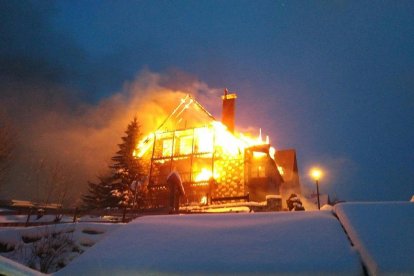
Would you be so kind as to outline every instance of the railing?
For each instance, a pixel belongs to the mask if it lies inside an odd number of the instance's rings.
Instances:
[[[217,202],[230,201],[238,201],[242,200],[248,202],[250,201],[250,197],[248,193],[247,195],[241,196],[227,197],[223,197],[211,198],[211,203]]]

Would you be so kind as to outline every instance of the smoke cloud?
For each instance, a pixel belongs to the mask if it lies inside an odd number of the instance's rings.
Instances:
[[[126,83],[122,90],[94,104],[88,104],[74,97],[72,91],[57,85],[33,82],[23,84],[19,82],[3,84],[0,106],[6,113],[9,120],[17,131],[14,166],[2,190],[3,195],[12,198],[22,198],[36,200],[42,200],[49,195],[51,187],[57,191],[62,188],[55,185],[64,185],[68,190],[67,198],[73,205],[86,190],[88,180],[95,180],[96,176],[105,172],[110,164],[110,159],[115,153],[128,124],[133,118],[137,117],[144,135],[156,129],[188,92],[201,102],[206,108],[214,113],[220,109],[220,90],[208,88],[208,85],[185,73],[177,70],[171,70],[163,75],[145,70],[139,73],[134,81]],[[56,199],[56,194],[52,201]]]
[[[67,190],[66,199],[72,205],[77,204],[81,194],[86,191],[88,180],[94,181],[97,175],[105,173],[129,122],[135,117],[140,121],[144,135],[157,128],[187,93],[191,94],[210,112],[218,119],[220,118],[222,88],[218,89],[212,88],[192,75],[175,68],[158,73],[145,68],[134,77],[127,74],[121,74],[123,63],[103,57],[90,56],[71,35],[56,27],[55,21],[60,15],[55,3],[47,1],[37,2],[28,1],[14,2],[0,0],[0,41],[5,42],[0,44],[0,114],[0,126],[3,120],[12,128],[14,149],[11,168],[6,179],[0,182],[0,198],[14,198],[41,201],[57,201]],[[258,135],[258,128],[246,128],[254,133]],[[123,87],[117,91],[113,91],[115,87],[120,87],[123,81]],[[118,59],[125,61],[127,57],[121,55]]]

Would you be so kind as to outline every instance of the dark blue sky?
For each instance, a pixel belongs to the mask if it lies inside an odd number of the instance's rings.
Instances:
[[[262,127],[278,148],[296,148],[303,183],[308,183],[307,170],[315,163],[327,169],[330,176],[321,182],[321,190],[347,200],[408,200],[414,192],[414,2],[410,1],[103,1],[16,2],[10,5],[4,0],[2,13],[6,15],[3,38],[8,44],[1,46],[3,69],[8,68],[8,73],[25,77],[35,74],[77,89],[87,102],[97,101],[121,89],[125,81],[131,81],[140,70],[146,68],[154,72],[164,73],[173,68],[189,74],[215,88],[227,88],[238,93],[237,123],[241,125]],[[20,68],[10,69],[10,56],[29,62],[33,68],[30,74]]]

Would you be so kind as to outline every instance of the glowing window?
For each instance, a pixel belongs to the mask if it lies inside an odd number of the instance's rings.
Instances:
[[[171,156],[172,154],[172,143],[173,143],[172,139],[165,139],[164,141],[163,139],[162,145],[163,149],[162,150],[163,156]]]
[[[251,177],[254,178],[261,178],[266,177],[266,158],[264,158],[256,157],[252,159],[251,168]],[[260,154],[261,154],[261,152],[257,152]],[[256,153],[255,151],[254,153]]]
[[[192,153],[192,149],[193,141],[192,136],[185,136],[180,138],[180,154],[186,155],[184,154],[190,154]]]
[[[261,178],[266,177],[265,168],[264,166],[260,165],[253,165],[251,169],[251,177],[254,178]]]
[[[213,134],[212,129],[206,128],[197,128],[199,129],[195,129],[195,135],[196,139],[195,148],[195,152],[212,152],[213,150]]]

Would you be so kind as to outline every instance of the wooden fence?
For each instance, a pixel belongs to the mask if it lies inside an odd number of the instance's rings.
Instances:
[[[137,217],[148,215],[157,215],[168,214],[168,208],[158,208],[134,210],[130,209],[108,209],[86,210],[81,210],[76,208],[72,209],[52,209],[21,208],[14,210],[0,211],[0,217],[13,216],[26,216],[25,222],[20,221],[0,222],[0,227],[23,227],[45,225],[63,223],[83,222],[104,223],[126,223]],[[39,219],[47,215],[51,215],[56,217],[51,221],[33,221],[34,216]],[[90,219],[83,221],[79,219],[85,216],[96,217],[96,220]],[[72,217],[71,221],[66,220],[62,221],[63,216]],[[112,218],[109,220],[103,220],[98,218],[106,216]],[[5,221],[2,218],[1,221]]]

